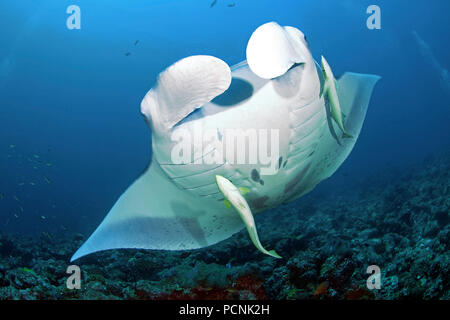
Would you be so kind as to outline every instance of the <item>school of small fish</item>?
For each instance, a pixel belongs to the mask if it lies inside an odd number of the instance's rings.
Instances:
[[[10,213],[13,218],[18,220],[25,211],[23,202],[21,198],[25,198],[26,196],[25,189],[27,185],[32,187],[36,186],[41,187],[52,183],[51,179],[46,175],[40,174],[37,178],[35,174],[33,178],[28,178],[24,172],[31,166],[32,170],[37,170],[40,172],[44,171],[48,173],[48,170],[54,165],[48,160],[43,160],[44,156],[35,153],[30,155],[25,155],[19,152],[15,144],[10,144],[7,150],[6,158],[10,162],[15,161],[15,163],[10,165],[16,165],[22,168],[22,175],[17,183],[18,188],[10,187],[8,186],[7,190],[0,192],[0,208],[7,205],[6,201],[9,199],[14,200],[12,205],[16,208]],[[38,215],[37,218],[46,221],[47,217],[43,215]],[[7,216],[4,224],[5,226],[10,223],[11,219]],[[15,194],[14,193],[21,192],[23,196]],[[9,162],[8,166],[10,166]]]

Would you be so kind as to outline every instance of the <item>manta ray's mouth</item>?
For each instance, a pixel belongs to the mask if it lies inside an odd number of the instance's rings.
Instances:
[[[247,81],[240,78],[234,77],[231,83],[229,88],[223,93],[212,100],[211,102],[216,105],[223,106],[230,106],[239,104],[245,101],[250,98],[253,94],[254,90],[253,85]]]

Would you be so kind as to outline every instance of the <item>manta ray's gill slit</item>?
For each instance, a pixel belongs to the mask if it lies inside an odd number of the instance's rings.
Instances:
[[[216,201],[223,202],[224,200],[223,194],[219,192],[219,193],[208,195],[200,195],[198,196],[204,199],[208,199],[209,198]]]
[[[290,119],[290,126],[291,128],[295,128],[300,126],[318,114],[319,114],[325,109],[321,107],[321,102],[316,100],[306,105],[300,109],[298,109],[290,111],[289,115]]]
[[[307,120],[306,122],[299,126],[290,129],[291,138],[290,143],[291,145],[297,143],[299,139],[300,140],[307,137],[313,133],[319,128],[323,125],[325,119],[323,119],[321,114],[319,114]]]
[[[202,160],[207,156],[213,153],[218,150],[215,148],[213,149],[208,152],[204,154],[203,154],[197,158],[193,159],[193,161],[189,163],[183,164],[181,165],[187,165],[194,164],[194,165]],[[206,147],[208,146],[207,144]]]
[[[304,146],[308,146],[309,144],[305,142],[308,141],[312,139],[319,130],[320,132],[322,128],[326,121],[322,121],[322,123],[320,123],[316,126],[309,132],[303,135],[293,134],[290,143],[289,141],[289,145],[290,151],[291,151],[299,147],[301,147],[302,146],[298,144],[302,144]]]
[[[317,97],[312,96],[309,101],[303,103],[298,105],[297,107],[290,107],[290,112],[293,112],[294,114],[299,112],[303,112],[305,108],[312,107],[310,106],[317,102]]]
[[[312,150],[306,150],[305,152],[301,152],[294,155],[289,158],[289,162],[285,169],[286,170],[288,174],[290,174],[297,169],[302,166],[308,161],[311,162],[311,160],[309,156],[312,152]]]
[[[161,166],[182,166],[193,165],[197,165],[200,160],[204,159],[204,158],[217,150],[215,147],[214,149],[202,155],[188,163],[165,163],[159,162],[157,163]]]
[[[222,167],[226,164],[228,164],[225,162],[221,164],[220,164],[216,167],[206,170],[200,171],[202,172],[197,172],[183,176],[173,177],[171,177],[172,180],[176,180],[193,177],[196,176],[206,174],[210,172],[211,171],[218,169]],[[183,165],[196,165],[194,164],[180,164]]]
[[[192,187],[183,187],[183,189],[189,191],[193,191],[197,190],[201,188],[205,188],[209,186],[214,186],[216,184],[215,181],[214,182],[205,184],[203,185]]]
[[[316,142],[305,148],[292,148],[289,152],[288,156],[288,160],[292,160],[297,159],[300,154],[305,155],[305,158],[309,157],[313,151],[315,151],[316,148],[318,144],[317,142]]]
[[[309,158],[314,154],[317,149],[318,143],[316,142],[310,146],[306,148],[301,148],[293,149],[291,153],[289,154],[288,159],[289,161],[285,169],[289,169],[295,167],[296,163],[305,159]]]
[[[173,182],[180,188],[199,196],[208,196],[217,193],[217,186],[215,182],[196,186],[195,183],[197,182],[189,179],[184,182],[184,184],[179,181]],[[236,171],[234,173],[228,176],[228,178],[233,180],[240,185],[244,185],[245,180],[244,182],[241,178],[242,175]],[[220,175],[224,173],[219,172],[214,172],[209,174],[206,178],[213,177],[218,174]],[[228,172],[229,170],[225,171]]]
[[[217,191],[215,192],[203,194],[197,194],[201,197],[208,197],[220,194],[223,194],[219,191]]]
[[[284,193],[286,194],[293,190],[296,186],[300,184],[305,177],[308,171],[311,166],[311,162],[310,162],[300,170],[293,179],[286,184],[284,189]]]
[[[195,190],[203,187],[212,186],[216,186],[216,183],[214,179],[214,182],[198,186],[186,188],[183,188],[183,189],[191,191],[191,190]],[[234,172],[233,174],[225,178],[230,179],[238,174],[237,173],[237,172]]]

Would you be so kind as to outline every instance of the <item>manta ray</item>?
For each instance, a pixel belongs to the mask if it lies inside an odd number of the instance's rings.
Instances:
[[[335,89],[343,116],[343,125],[350,136],[337,143],[335,133],[340,129],[330,118],[328,95],[321,94],[322,76],[311,53],[305,36],[299,29],[270,22],[257,28],[250,37],[246,50],[246,60],[230,68],[227,63],[213,56],[201,55],[187,57],[173,64],[160,74],[155,87],[146,94],[141,103],[141,112],[152,133],[152,157],[147,169],[120,197],[99,226],[73,256],[71,261],[94,252],[111,249],[126,248],[173,250],[186,250],[206,247],[224,240],[246,227],[258,250],[279,258],[275,251],[267,251],[260,245],[253,219],[253,215],[292,201],[311,191],[321,181],[331,176],[349,155],[360,133],[374,86],[380,77],[375,75],[361,74],[347,72],[327,86]],[[234,154],[228,142],[240,139],[250,145],[256,136],[259,142],[255,148],[251,146]],[[262,149],[267,150],[271,161],[249,161],[250,156],[257,151],[260,155]],[[207,132],[207,138],[199,139],[199,132]],[[235,159],[242,154],[246,156],[243,162]],[[266,134],[251,135],[255,132]]]

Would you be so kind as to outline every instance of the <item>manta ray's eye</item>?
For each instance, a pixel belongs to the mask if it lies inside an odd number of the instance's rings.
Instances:
[[[309,42],[306,36],[307,35],[302,36],[304,37],[304,40],[307,46],[309,47]]]

